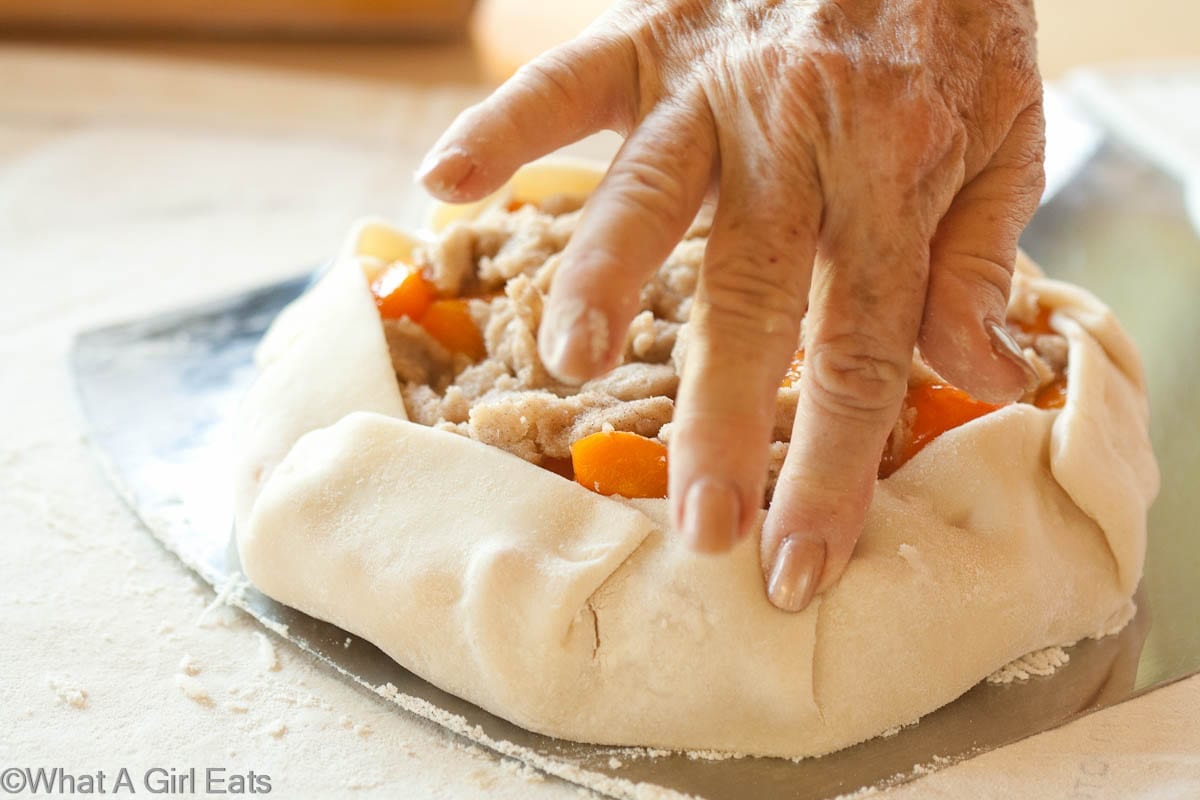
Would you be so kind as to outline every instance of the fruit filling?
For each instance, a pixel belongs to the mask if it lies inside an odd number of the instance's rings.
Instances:
[[[619,365],[611,373],[578,386],[558,383],[537,356],[536,339],[543,306],[561,254],[579,219],[582,198],[556,196],[536,202],[512,201],[491,207],[472,219],[453,222],[429,243],[415,248],[407,262],[364,265],[378,309],[401,392],[412,421],[498,447],[603,494],[630,497],[666,496],[668,449],[675,398],[687,349],[687,321],[711,221],[703,212],[640,293],[640,310],[630,327]],[[889,477],[940,435],[1000,408],[977,400],[941,379],[915,354],[908,389],[899,418],[880,458],[879,477]],[[1049,410],[1063,407],[1067,397],[1067,344],[1051,325],[1050,312],[1033,297],[1017,297],[1010,309],[1009,328],[1039,375],[1039,384],[1018,401]],[[804,366],[805,351],[799,348],[788,366],[777,393],[764,504],[769,502],[788,447]]]

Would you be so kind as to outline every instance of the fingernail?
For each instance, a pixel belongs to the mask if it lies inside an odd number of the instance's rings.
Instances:
[[[826,547],[823,541],[793,534],[784,538],[776,553],[767,585],[768,596],[771,603],[781,610],[792,612],[802,611],[810,604],[817,588],[826,557]]]
[[[697,551],[714,553],[727,551],[738,538],[740,514],[740,502],[733,486],[723,481],[701,478],[692,484],[685,497],[682,519],[681,532],[689,548]]]
[[[436,148],[427,154],[415,174],[416,181],[433,193],[439,195],[451,194],[470,175],[474,168],[474,163],[463,148],[451,147],[444,149]]]
[[[579,302],[574,302],[557,312],[543,319],[538,340],[539,353],[545,366],[556,378],[569,382],[582,382],[595,376],[605,364],[610,344],[608,320],[600,310],[588,307]]]
[[[1038,385],[1039,377],[1037,372],[1026,358],[1020,346],[1005,326],[994,320],[988,319],[984,324],[994,351],[997,355],[1007,359],[1021,368],[1026,376],[1026,390],[1030,390]]]

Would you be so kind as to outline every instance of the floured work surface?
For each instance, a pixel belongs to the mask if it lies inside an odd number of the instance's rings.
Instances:
[[[541,769],[615,796],[631,796],[640,781],[700,796],[824,797],[904,779],[1067,721],[1080,713],[1114,703],[1200,669],[1200,632],[1193,621],[1200,594],[1194,578],[1200,556],[1194,530],[1200,505],[1190,492],[1200,474],[1197,364],[1179,349],[1200,339],[1200,322],[1191,306],[1200,294],[1200,243],[1186,221],[1177,185],[1122,153],[1108,150],[1058,200],[1041,211],[1023,244],[1057,276],[1083,284],[1113,306],[1145,354],[1151,396],[1154,445],[1163,473],[1163,491],[1150,517],[1150,544],[1138,618],[1118,636],[1069,648],[1070,661],[1052,676],[1002,685],[983,684],[911,728],[823,758],[798,762],[754,758],[709,760],[695,754],[652,755],[643,751],[580,745],[530,734],[430,686],[397,666],[371,645],[271,601],[242,583],[230,537],[231,506],[221,493],[223,468],[229,412],[252,375],[251,350],[275,312],[300,292],[303,280],[273,287],[240,300],[89,334],[79,340],[74,360],[92,440],[100,446],[114,480],[160,540],[235,603],[358,682],[412,710]]]

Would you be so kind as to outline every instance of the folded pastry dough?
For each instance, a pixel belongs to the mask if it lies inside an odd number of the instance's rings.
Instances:
[[[997,668],[1029,651],[1109,633],[1127,622],[1142,569],[1147,508],[1157,491],[1158,473],[1148,440],[1145,389],[1138,354],[1105,305],[1077,287],[1046,279],[1027,259],[1019,263],[1013,297],[1035,295],[1069,345],[1070,379],[1064,408],[1048,410],[1016,403],[948,431],[878,485],[862,539],[840,583],[798,615],[775,610],[764,596],[756,533],[725,557],[695,556],[670,536],[665,500],[608,498],[491,446],[409,421],[362,264],[406,258],[415,240],[379,222],[361,224],[331,273],[279,317],[259,349],[260,376],[237,417],[237,537],[244,572],[265,594],[373,642],[407,669],[497,715],[541,733],[592,743],[720,750],[791,757],[828,753],[914,720],[957,697]],[[521,172],[510,191],[527,200],[561,191],[589,192],[599,178],[595,169],[539,167]],[[438,211],[433,224],[478,212],[477,208]]]

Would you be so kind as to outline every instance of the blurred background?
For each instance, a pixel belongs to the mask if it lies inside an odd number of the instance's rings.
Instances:
[[[405,53],[435,45],[440,54],[424,73],[425,77],[497,80],[537,52],[572,35],[611,3],[607,0],[297,0],[245,0],[235,3],[197,0],[0,0],[0,33],[11,40],[62,41],[118,52],[170,53],[214,60],[251,61],[284,67],[382,77],[407,75]],[[1046,77],[1052,79],[1081,64],[1151,58],[1159,60],[1200,56],[1200,5],[1192,0],[1145,0],[1136,4],[1119,0],[1035,0],[1041,27],[1041,61]]]

